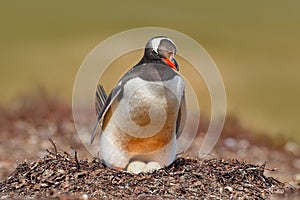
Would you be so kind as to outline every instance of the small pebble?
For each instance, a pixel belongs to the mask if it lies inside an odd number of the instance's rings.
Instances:
[[[229,137],[225,139],[224,142],[223,142],[226,147],[231,148],[235,148],[238,144],[238,142],[235,138]]]
[[[300,183],[300,173],[296,174],[295,173],[294,178],[295,182]]]
[[[88,195],[87,194],[83,194],[82,197],[84,200],[88,200]]]
[[[234,191],[233,190],[233,188],[229,186],[227,186],[223,188],[226,189],[230,192]]]
[[[5,196],[1,196],[0,199],[8,199],[9,197],[9,195],[3,195]]]
[[[293,162],[293,166],[296,168],[300,169],[300,159],[295,159]]]
[[[300,147],[297,143],[293,142],[287,142],[284,147],[285,151],[292,154],[296,156],[300,156]]]

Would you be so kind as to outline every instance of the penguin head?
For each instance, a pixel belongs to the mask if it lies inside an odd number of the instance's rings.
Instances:
[[[145,49],[145,56],[150,60],[160,60],[175,70],[179,71],[179,66],[175,58],[176,53],[177,51],[175,43],[169,38],[164,36],[156,36],[158,37],[151,38],[147,43]]]

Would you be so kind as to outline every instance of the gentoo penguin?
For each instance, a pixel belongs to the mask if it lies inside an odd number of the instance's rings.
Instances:
[[[176,140],[181,133],[185,122],[186,109],[185,106],[185,84],[183,78],[180,76],[178,63],[175,59],[176,51],[175,43],[167,37],[159,36],[151,39],[147,42],[142,59],[123,76],[107,97],[105,92],[102,86],[98,86],[96,102],[96,107],[98,116],[98,120],[92,135],[91,142],[93,142],[97,127],[100,127],[100,156],[103,160],[105,165],[121,170],[126,169],[130,171],[128,165],[136,161],[141,162],[141,171],[148,171],[147,167],[155,166],[154,169],[169,165],[175,160],[176,154]]]

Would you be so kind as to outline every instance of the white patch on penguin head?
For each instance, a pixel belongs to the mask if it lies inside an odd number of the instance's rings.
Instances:
[[[174,42],[169,38],[164,36],[157,36],[159,37],[155,37],[149,40],[146,45],[146,48],[152,48],[154,52],[158,53],[158,50],[162,40],[167,40],[174,45],[176,51],[176,46]]]

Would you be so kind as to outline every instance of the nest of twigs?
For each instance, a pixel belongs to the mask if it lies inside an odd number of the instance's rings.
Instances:
[[[0,183],[0,191],[2,195],[11,198],[33,197],[38,198],[84,199],[114,198],[121,199],[135,198],[142,199],[159,199],[163,198],[170,199],[261,199],[267,199],[276,194],[285,194],[289,189],[284,184],[273,178],[264,176],[265,165],[255,165],[236,160],[212,159],[201,160],[193,158],[178,158],[172,165],[150,173],[133,174],[105,167],[100,160],[96,159],[90,162],[86,160],[78,160],[76,150],[74,157],[65,152],[60,154],[56,152],[47,151],[47,155],[42,159],[30,163],[24,162],[18,165],[11,175],[4,181]]]

